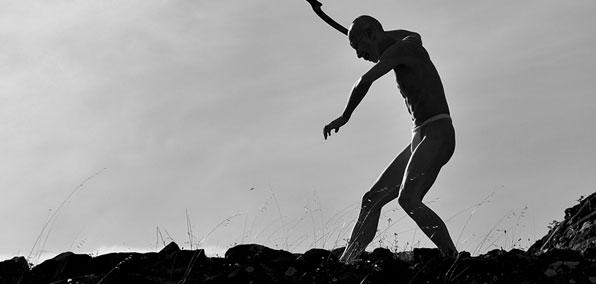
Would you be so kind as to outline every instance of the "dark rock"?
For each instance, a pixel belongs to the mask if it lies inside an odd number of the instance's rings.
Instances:
[[[264,258],[272,254],[273,249],[261,245],[255,244],[242,244],[231,248],[226,251],[225,256],[226,259],[233,263],[246,264],[255,259]]]
[[[331,253],[334,254],[339,260],[343,254],[344,250],[345,252],[346,247],[341,247],[333,249],[332,248]]]
[[[139,253],[110,253],[94,257],[91,262],[91,266],[93,267],[95,272],[101,274],[107,274],[116,267],[122,265],[134,257],[139,256]]]
[[[312,249],[307,251],[295,260],[294,266],[297,270],[297,274],[300,275],[298,282],[301,283],[325,283],[338,282],[337,277],[341,270],[342,265],[339,261],[338,257],[329,250],[321,249]]]
[[[457,283],[469,279],[473,279],[479,283],[491,283],[498,279],[503,280],[504,278],[502,273],[503,269],[496,259],[483,257],[475,258],[462,257],[449,260],[446,260],[441,263],[441,268],[444,272],[438,276],[441,281],[451,283]]]
[[[159,252],[160,255],[172,256],[176,254],[181,251],[179,246],[174,242],[171,242],[161,250]]]
[[[596,248],[596,192],[589,196],[580,200],[579,204],[565,210],[565,219],[561,222],[552,222],[555,224],[546,235],[531,246],[528,251],[535,254],[554,249],[568,249],[581,251],[590,248]]]
[[[10,260],[0,262],[0,283],[20,283],[29,271],[29,265],[24,257],[15,257]]]
[[[382,248],[378,247],[380,248],[375,248],[371,253],[366,255],[364,259],[374,263],[377,262],[388,261],[392,261],[394,258],[394,254],[389,249],[385,248]]]
[[[321,249],[310,249],[302,255],[296,259],[295,266],[298,270],[303,271],[311,271],[321,267],[328,266],[336,266],[339,262],[339,258],[329,250]]]
[[[91,273],[91,270],[90,264],[92,259],[91,256],[84,254],[75,254],[71,252],[64,252],[51,259],[45,261],[31,269],[30,274],[30,281],[40,283],[47,281],[52,282],[58,281],[64,279],[73,278]]]
[[[583,256],[582,256],[581,252],[572,250],[554,249],[546,252],[542,254],[537,258],[540,263],[552,263],[558,261],[576,261],[580,262],[584,260]]]
[[[171,274],[188,274],[193,272],[193,271],[210,262],[205,253],[204,249],[199,249],[195,250],[182,250],[175,254],[171,255],[167,258],[159,259],[159,262],[154,263],[155,270],[166,269],[169,265],[170,269],[169,270]]]
[[[294,262],[297,256],[289,252],[281,250],[275,250],[261,245],[253,244],[246,244],[244,245],[239,245],[231,248],[226,251],[225,256],[226,260],[232,264],[247,265],[247,264],[262,263],[275,269],[284,270]]]
[[[285,283],[289,278],[284,275],[283,271],[276,271],[267,266],[263,264],[258,264],[254,265],[246,265],[235,269],[227,274],[225,278],[225,283],[255,283],[253,284],[262,283]]]
[[[411,264],[395,257],[395,254],[386,248],[377,248],[372,252],[364,256],[363,260],[370,263],[368,272],[362,282],[362,284],[369,283],[408,283],[410,278],[412,277],[412,271],[410,268]]]
[[[413,252],[414,256],[414,261],[417,263],[425,263],[438,258],[442,255],[439,249],[429,248],[414,248]]]
[[[596,248],[588,248],[584,250],[583,255],[586,260],[595,261],[596,261]]]
[[[506,251],[502,249],[495,249],[490,251],[489,251],[483,256],[486,258],[497,258],[507,253],[506,252]]]

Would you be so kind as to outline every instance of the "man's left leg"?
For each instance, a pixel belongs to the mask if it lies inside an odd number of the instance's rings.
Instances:
[[[347,246],[340,258],[340,262],[349,263],[359,256],[373,240],[376,233],[381,213],[382,207],[389,202],[397,198],[399,194],[400,183],[411,155],[411,148],[409,144],[394,160],[385,170],[369,191],[365,193],[362,199],[362,204],[358,219],[354,226]]]

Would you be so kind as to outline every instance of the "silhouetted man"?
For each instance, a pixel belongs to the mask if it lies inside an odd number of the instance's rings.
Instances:
[[[421,202],[423,198],[434,183],[441,168],[450,160],[455,148],[455,135],[449,110],[441,80],[437,71],[422,43],[419,34],[405,30],[385,31],[377,20],[369,16],[361,16],[354,20],[348,31],[348,36],[351,47],[355,49],[358,57],[376,64],[360,78],[353,87],[343,114],[324,127],[323,134],[325,139],[348,122],[353,112],[364,97],[372,83],[392,70],[413,122],[412,141],[395,159],[381,175],[369,191],[364,194],[360,213],[346,248],[341,258],[342,262],[350,263],[361,254],[373,239],[376,232],[382,206],[397,198],[400,205],[444,254],[451,255],[458,253],[444,223],[436,213]]]

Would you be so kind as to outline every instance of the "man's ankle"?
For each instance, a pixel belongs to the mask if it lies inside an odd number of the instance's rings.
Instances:
[[[442,250],[441,253],[444,257],[457,257],[459,254],[460,253],[456,250]]]

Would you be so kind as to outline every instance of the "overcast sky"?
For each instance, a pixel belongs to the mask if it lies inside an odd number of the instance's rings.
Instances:
[[[359,201],[382,171],[411,140],[411,122],[391,73],[375,82],[349,123],[325,142],[321,128],[342,113],[353,83],[373,65],[357,58],[345,37],[322,22],[304,0],[200,1],[171,0],[153,1],[51,1],[0,1],[0,190],[0,225],[3,229],[0,254],[4,259],[15,255],[52,256],[64,251],[82,253],[159,250],[171,240],[186,248],[199,246],[221,252],[237,243],[256,243],[297,252],[313,247],[335,248],[344,244],[358,211]],[[456,152],[425,199],[445,220],[459,249],[481,253],[493,248],[525,247],[546,233],[549,222],[562,219],[564,210],[595,190],[596,133],[594,126],[596,103],[596,2],[587,0],[561,1],[388,1],[325,0],[323,9],[346,27],[357,15],[368,14],[380,19],[386,29],[406,29],[419,32],[443,80],[457,135]],[[374,246],[433,247],[394,201],[386,206]]]

